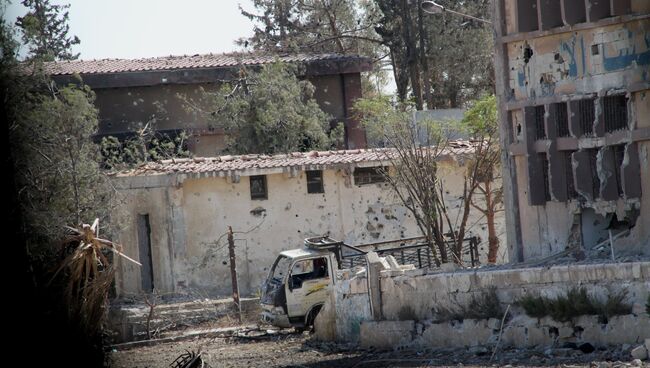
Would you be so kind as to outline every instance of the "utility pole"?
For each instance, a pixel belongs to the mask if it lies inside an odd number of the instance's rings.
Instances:
[[[231,275],[233,295],[233,300],[237,307],[239,312],[238,317],[240,324],[242,321],[242,317],[240,299],[239,290],[237,280],[236,260],[235,255],[235,247],[232,228],[231,226],[228,226],[228,232],[229,256]]]

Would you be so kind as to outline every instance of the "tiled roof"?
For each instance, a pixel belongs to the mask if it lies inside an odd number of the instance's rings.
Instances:
[[[271,63],[277,60],[285,62],[300,63],[306,63],[322,61],[339,61],[361,59],[366,59],[359,56],[335,54],[304,54],[276,55],[249,53],[233,53],[231,54],[213,54],[173,56],[135,59],[112,59],[90,60],[80,60],[53,62],[45,63],[45,71],[51,75],[92,74],[167,70],[211,68],[224,68],[238,66],[251,66]]]
[[[189,158],[168,160],[143,164],[136,168],[118,173],[117,176],[141,176],[180,173],[187,174],[195,174],[225,172],[237,171],[242,172],[253,170],[279,168],[295,168],[315,166],[327,167],[340,166],[344,165],[375,162],[379,165],[389,163],[388,159],[395,154],[395,150],[388,148],[369,149],[299,152],[269,156],[269,155],[249,155]],[[454,141],[443,151],[439,153],[440,159],[449,158],[471,154],[474,150],[474,144],[467,141]]]

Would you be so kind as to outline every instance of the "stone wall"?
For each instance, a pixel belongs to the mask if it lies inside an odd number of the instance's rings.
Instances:
[[[467,306],[471,299],[494,287],[504,310],[510,305],[507,322],[504,328],[502,343],[519,347],[552,344],[559,341],[572,342],[587,341],[595,345],[601,345],[643,342],[643,338],[650,338],[650,321],[644,306],[650,292],[650,262],[589,264],[531,268],[441,272],[427,274],[427,270],[387,270],[381,272],[381,319],[373,319],[369,309],[366,278],[339,274],[340,281],[335,289],[337,339],[341,341],[360,342],[363,346],[394,347],[405,345],[440,347],[481,345],[495,342],[501,322],[499,318],[442,322],[436,312],[440,307],[454,309],[460,305]],[[627,302],[633,305],[632,314],[612,317],[607,323],[600,323],[597,316],[583,316],[565,323],[555,321],[547,317],[539,319],[528,317],[516,301],[524,295],[557,296],[576,286],[585,286],[591,295],[602,300],[609,294],[627,290]],[[350,308],[350,301],[362,302],[364,297],[368,306],[363,309],[357,304]]]

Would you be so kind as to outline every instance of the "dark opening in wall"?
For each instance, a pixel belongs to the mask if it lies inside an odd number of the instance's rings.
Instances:
[[[547,202],[551,200],[550,188],[549,177],[549,162],[546,154],[542,153],[538,155],[541,163],[541,166],[543,178],[544,197]]]
[[[306,171],[307,185],[307,193],[324,193],[323,176],[323,172],[320,170],[314,170],[312,171]]]
[[[605,126],[605,132],[611,132],[627,129],[628,128],[627,115],[627,100],[625,95],[617,95],[613,96],[607,96],[603,98],[603,110]]]
[[[611,5],[611,15],[613,16],[617,16],[629,14],[631,13],[631,0],[612,0]]]
[[[560,137],[569,137],[570,135],[569,127],[568,122],[567,107],[566,103],[554,103],[550,105],[550,115],[553,122],[556,128],[557,136]]]
[[[572,154],[576,151],[565,151],[564,154],[565,166],[565,170],[567,189],[567,195],[568,199],[574,199],[578,197],[578,193],[575,189],[574,181],[574,177],[572,163]]]
[[[538,23],[537,4],[537,0],[517,0],[516,4],[517,12],[517,32],[527,32],[539,30]]]
[[[564,22],[568,25],[573,25],[577,23],[581,23],[586,22],[586,13],[585,2],[582,0],[562,0],[562,18]]]
[[[610,0],[586,0],[587,4],[586,6],[587,10],[587,22],[594,22],[611,16]],[[613,1],[619,1],[615,0]]]
[[[250,191],[252,200],[264,200],[268,199],[267,185],[266,176],[264,175],[259,175],[257,176],[250,176]]]
[[[378,183],[385,182],[386,180],[385,173],[389,172],[388,171],[388,167],[358,167],[354,169],[353,177],[354,175],[354,181],[356,185],[360,185]]]
[[[593,127],[595,116],[594,99],[587,99],[578,101],[578,110],[577,112],[581,131],[581,135],[586,136],[592,136],[594,133]]]
[[[546,137],[546,133],[544,123],[545,108],[543,104],[540,106],[535,106],[534,112],[535,124],[535,136],[536,140],[545,139]]]
[[[623,189],[621,177],[621,167],[623,163],[625,152],[625,145],[617,145],[612,147],[614,153],[613,157],[615,162],[614,163],[615,170],[614,171],[614,176],[616,181],[618,193],[618,197],[623,197]]]
[[[563,24],[561,6],[561,0],[540,0],[539,2],[540,26],[541,30],[546,30],[557,27],[564,25]]]
[[[591,178],[578,178],[578,180],[592,180],[593,195],[594,200],[595,199],[600,197],[600,181],[598,175],[597,163],[598,149],[590,149],[586,151],[588,151],[589,155],[589,162],[590,166]]]

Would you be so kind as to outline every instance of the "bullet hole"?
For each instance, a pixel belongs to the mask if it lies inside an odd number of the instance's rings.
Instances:
[[[527,44],[525,44],[523,57],[524,63],[526,63],[527,64],[530,60],[534,53],[531,47]]]
[[[228,262],[224,260],[223,262],[222,260],[222,264],[224,265],[227,265],[228,263]]]
[[[300,216],[298,215],[297,213],[295,216],[296,218]]]
[[[554,60],[558,63],[564,63],[564,59],[562,57],[559,53],[555,53],[554,56]]]
[[[517,135],[517,136],[521,135],[522,129],[522,127],[520,123],[517,123],[516,127]]]

